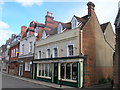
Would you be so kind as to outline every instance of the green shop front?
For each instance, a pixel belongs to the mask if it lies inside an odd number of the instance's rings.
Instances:
[[[33,60],[33,79],[40,80],[44,81],[58,84],[62,85],[66,85],[74,87],[81,88],[83,87],[83,81],[84,83],[83,77],[84,79],[83,75],[84,71],[83,73],[84,69],[83,71],[84,63],[83,65],[84,61],[84,57],[82,56],[76,56],[72,57],[68,57],[54,58],[38,59]]]

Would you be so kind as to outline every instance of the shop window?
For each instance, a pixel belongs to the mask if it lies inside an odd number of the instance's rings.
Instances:
[[[68,64],[70,63],[66,64],[66,79],[70,79],[71,72],[70,68],[70,64]]]
[[[72,80],[77,80],[77,63],[73,63],[75,64],[72,64]]]
[[[61,78],[65,80],[66,79],[71,80],[75,80],[76,82],[77,78],[77,63],[61,63]]]
[[[52,75],[52,64],[49,64],[49,77],[53,76]]]
[[[51,73],[52,69],[51,71],[52,65],[50,64],[39,64],[38,70],[39,69],[37,73],[38,76],[51,77],[52,75],[51,76],[52,72]]]
[[[48,76],[48,64],[45,64],[45,76]]]
[[[39,64],[39,76],[41,76],[41,72],[42,66],[43,65]]]
[[[42,73],[42,76],[44,76],[44,64],[42,64],[42,71],[41,69]]]

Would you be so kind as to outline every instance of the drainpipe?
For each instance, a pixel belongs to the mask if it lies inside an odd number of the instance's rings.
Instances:
[[[80,53],[83,54],[83,30],[80,29]]]

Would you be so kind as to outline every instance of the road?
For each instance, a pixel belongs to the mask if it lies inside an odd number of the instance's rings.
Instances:
[[[46,87],[46,90],[49,90],[47,89],[52,90],[57,90],[52,88],[51,88],[41,85],[35,84],[31,82],[29,82],[22,80],[21,80],[17,78],[9,76],[11,75],[2,74],[2,88],[44,88],[45,89]]]

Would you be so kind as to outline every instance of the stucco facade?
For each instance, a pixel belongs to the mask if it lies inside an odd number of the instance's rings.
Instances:
[[[79,33],[80,31],[78,27],[77,29],[71,30],[69,30],[69,31],[54,35],[52,37],[48,37],[48,38],[42,40],[42,39],[36,42],[35,47],[36,47],[35,50],[35,58],[33,59],[39,59],[38,57],[38,53],[41,49],[42,52],[44,52],[44,54],[42,54],[42,58],[46,58],[46,52],[47,48],[50,48],[51,50],[51,52],[50,52],[53,57],[52,53],[53,55],[53,48],[56,47],[58,48],[58,57],[65,57],[69,56],[67,54],[67,47],[70,43],[71,44],[74,46],[74,55],[77,56],[79,55],[79,47],[80,49],[79,44]]]
[[[33,56],[34,50],[34,45],[36,40],[36,36],[35,38],[34,34],[30,35],[28,37],[24,37],[20,42],[20,45],[19,49],[20,47],[19,61],[20,65],[19,63],[19,72],[18,70],[19,76],[29,77],[27,78],[32,78],[32,62],[34,55]],[[30,44],[31,42],[31,46]]]

